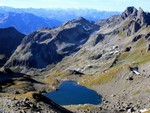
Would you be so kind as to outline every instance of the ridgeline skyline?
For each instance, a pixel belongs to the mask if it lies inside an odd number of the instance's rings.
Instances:
[[[146,11],[150,11],[150,6],[149,8],[150,1],[148,0],[144,0],[144,2],[140,0],[132,0],[134,1],[128,0],[105,0],[105,2],[101,0],[69,0],[39,0],[41,1],[33,0],[0,0],[0,6],[4,6],[18,8],[42,8],[51,9],[55,8],[66,9],[72,8],[81,9],[95,9],[105,11],[123,11],[129,6],[133,6],[137,8],[141,7],[143,9]]]

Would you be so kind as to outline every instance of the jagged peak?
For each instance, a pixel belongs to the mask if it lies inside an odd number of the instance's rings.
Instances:
[[[138,15],[138,16],[142,15],[144,12],[142,8],[140,7],[139,6]]]
[[[142,8],[140,7],[139,6],[138,12],[144,12]]]
[[[123,17],[127,17],[131,15],[136,16],[138,11],[135,7],[131,6],[129,7],[127,7],[125,11],[122,13]]]
[[[86,21],[87,21],[85,18],[81,17],[78,18],[74,20]]]
[[[138,13],[137,17],[139,18],[145,13],[141,7],[139,7]]]
[[[74,22],[81,22],[79,23],[85,22],[89,22],[89,21],[82,17],[78,17],[80,18],[77,18],[71,21]]]
[[[63,23],[61,27],[64,26],[62,27],[66,26],[64,27],[70,27],[71,26],[72,27],[78,25],[83,25],[87,24],[90,25],[94,25],[94,22],[92,22],[88,20],[84,19],[86,18],[80,17],[66,22],[64,24]]]

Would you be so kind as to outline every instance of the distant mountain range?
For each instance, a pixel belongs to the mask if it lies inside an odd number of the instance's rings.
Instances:
[[[89,20],[95,21],[108,18],[114,15],[116,15],[120,14],[120,12],[106,11],[102,11],[94,9],[43,9],[39,8],[41,9],[25,8],[20,8],[4,7],[0,7],[0,12],[3,13],[9,12],[22,13],[31,13],[37,16],[39,16],[45,18],[55,19],[63,22],[66,21],[81,17],[83,17]]]
[[[49,19],[36,16],[34,14],[28,13],[19,13],[10,12],[6,13],[0,14],[0,28],[13,27],[14,27],[19,31],[25,34],[27,34],[39,29],[43,27],[54,27],[60,25],[61,23],[60,21],[53,19]]]
[[[112,16],[112,15],[116,15],[120,13],[118,12],[114,12],[100,11],[93,9],[55,9],[37,9],[29,8],[25,9],[6,7],[0,7],[0,28],[13,27],[15,28],[22,33],[27,34],[28,34],[41,28],[46,27],[54,27],[58,26],[67,21],[70,20],[81,17],[83,17],[91,21],[96,21],[108,18]]]

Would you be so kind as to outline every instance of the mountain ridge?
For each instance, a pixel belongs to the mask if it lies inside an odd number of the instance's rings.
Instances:
[[[1,33],[0,38],[0,47],[1,45],[0,52],[1,57],[0,62],[0,67],[3,66],[3,65],[9,58],[15,50],[22,40],[25,35],[20,33],[21,32],[18,32],[15,28],[11,27],[7,28],[0,28],[0,35]]]
[[[27,66],[36,67],[37,65],[37,68],[43,68],[49,64],[54,64],[61,60],[64,56],[69,55],[74,52],[79,50],[80,49],[80,45],[84,44],[88,38],[89,35],[96,29],[99,27],[92,22],[90,22],[83,18],[79,18],[68,22],[56,28],[52,29],[47,29],[41,30],[34,32],[29,35],[25,37],[21,44],[17,49],[10,59],[15,59],[11,62],[13,63],[6,63],[6,67],[7,65],[9,66],[25,64]],[[23,54],[19,55],[21,52]],[[20,56],[16,56],[17,54]],[[20,60],[16,60],[20,58]],[[28,51],[29,49],[30,51],[30,52]],[[36,60],[36,61],[34,60],[35,58]],[[43,53],[38,53],[41,52]],[[24,57],[21,56],[23,55]],[[37,62],[40,61],[42,62]],[[33,57],[34,55],[34,59]]]
[[[75,18],[78,18],[82,16],[87,19],[89,20],[96,21],[101,19],[105,19],[111,17],[112,15],[116,15],[121,13],[120,12],[110,11],[101,11],[94,9],[45,9],[41,8],[39,9],[29,8],[25,8],[21,9],[21,8],[3,7],[0,7],[0,11],[5,13],[8,12],[13,12],[11,11],[18,13],[16,12],[21,13],[25,12],[27,13],[31,13],[38,16],[46,18],[55,19],[56,17],[59,21],[63,21],[63,22],[71,20]],[[58,13],[62,15],[60,17],[58,14]]]
[[[149,42],[150,38],[150,25],[149,21],[150,15],[148,12],[144,12],[141,8],[137,10],[136,8],[132,7],[128,7],[122,14],[115,16],[109,18],[98,22],[89,21],[81,17],[64,23],[60,26],[55,28],[46,28],[40,29],[26,36],[16,50],[5,64],[3,68],[7,70],[9,69],[15,72],[22,73],[26,74],[24,77],[12,79],[11,83],[7,82],[4,85],[2,91],[9,93],[13,90],[14,92],[21,93],[25,93],[31,91],[43,92],[47,91],[58,90],[57,87],[62,81],[67,80],[72,81],[76,81],[80,84],[90,88],[94,90],[102,96],[103,100],[101,104],[96,106],[92,105],[68,106],[66,107],[74,112],[106,112],[110,113],[119,112],[126,112],[131,111],[136,112],[140,112],[141,110],[150,108],[149,101],[149,97],[150,75],[149,77],[150,69],[150,46]],[[83,111],[80,110],[82,107]]]

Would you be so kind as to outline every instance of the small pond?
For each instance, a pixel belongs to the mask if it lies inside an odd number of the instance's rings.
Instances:
[[[101,103],[102,99],[101,95],[100,95],[96,92],[93,90],[89,89],[84,86],[78,85],[76,82],[72,81],[65,81],[61,83],[58,90],[53,91],[46,94],[44,95],[46,96],[58,104],[63,105],[69,105],[86,104],[92,104],[96,105]]]

